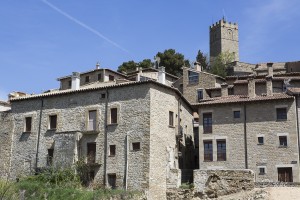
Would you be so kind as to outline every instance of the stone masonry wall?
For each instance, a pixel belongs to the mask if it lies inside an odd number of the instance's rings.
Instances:
[[[4,179],[9,177],[9,168],[11,152],[11,145],[12,133],[13,129],[12,116],[10,112],[8,111],[4,112],[0,112],[0,144],[1,142],[0,149],[0,178],[2,178]]]
[[[294,100],[275,100],[273,101],[264,101],[262,107],[262,103],[246,103],[246,112],[247,152],[248,168],[254,171],[256,175],[256,181],[261,181],[267,179],[270,181],[278,181],[277,167],[292,167],[293,173],[293,182],[299,181],[299,173],[298,150],[296,124],[294,119],[296,119],[295,104]],[[244,118],[245,113],[243,104],[232,103],[225,105],[208,106],[199,109],[200,117],[199,136],[200,140],[199,144],[200,158],[200,169],[245,169],[246,165],[245,161]],[[203,113],[212,112],[212,133],[207,134],[203,134]],[[213,142],[213,162],[204,161],[204,151],[203,142],[208,140]],[[217,140],[226,140],[226,161],[217,161]],[[276,108],[287,108],[287,120],[276,120]],[[279,136],[287,136],[287,147],[279,146]],[[233,111],[240,111],[240,118],[233,118]],[[258,137],[264,137],[263,145],[258,143]],[[265,174],[259,175],[259,168],[265,168]]]
[[[151,109],[150,132],[150,155],[149,188],[150,196],[149,194],[149,199],[166,199],[167,182],[169,182],[172,177],[172,173],[173,169],[179,169],[179,160],[178,153],[179,149],[177,147],[178,142],[176,136],[176,131],[178,130],[179,116],[181,120],[180,124],[183,128],[184,137],[187,136],[193,136],[192,121],[192,114],[190,109],[182,99],[180,106],[178,103],[178,98],[174,91],[162,90],[156,87],[151,90],[151,103],[150,107]],[[174,126],[169,125],[169,111],[174,112]],[[181,145],[186,146],[184,138]],[[186,165],[184,160],[183,162],[183,167]],[[183,147],[182,154],[185,153]]]
[[[194,170],[194,182],[195,192],[201,193],[211,198],[215,198],[220,196],[238,192],[245,190],[252,190],[254,187],[254,172],[250,170]]]

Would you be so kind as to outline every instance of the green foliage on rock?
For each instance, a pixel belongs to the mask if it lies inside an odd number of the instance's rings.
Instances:
[[[211,66],[210,73],[221,76],[222,77],[226,77],[228,75],[227,72],[227,65],[232,62],[234,61],[234,54],[229,52],[222,52],[224,53],[220,53],[214,60]]]
[[[136,67],[147,68],[149,68],[153,66],[153,64],[150,59],[144,59],[144,60],[140,62],[136,62],[132,60],[127,62],[124,62],[119,66],[117,71],[120,72],[128,72],[126,73],[133,71],[137,70],[136,69]]]

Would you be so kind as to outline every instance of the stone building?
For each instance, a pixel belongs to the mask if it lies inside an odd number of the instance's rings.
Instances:
[[[210,34],[209,32],[210,38],[210,62],[213,63],[214,59],[221,53],[226,52],[233,53],[234,55],[234,61],[239,61],[239,43],[238,30],[238,26],[236,23],[226,22],[224,18],[223,19],[216,23],[211,26],[210,27]]]
[[[206,98],[197,103],[192,104],[195,109],[198,109],[199,119],[199,163],[200,169],[250,169],[254,171],[256,175],[255,180],[259,182],[267,180],[272,181],[299,182],[299,139],[298,116],[296,111],[298,107],[294,97],[285,93],[286,87],[293,87],[294,92],[299,86],[299,77],[291,77],[287,76],[283,77],[274,77],[273,72],[272,63],[268,63],[268,75],[263,79],[260,77],[249,76],[240,80],[236,77],[228,77],[226,82],[214,90],[212,88],[208,89],[211,93],[213,91],[219,94]]]
[[[91,83],[96,86],[91,88],[90,84],[82,85],[78,88],[79,79],[87,76],[84,74],[79,76],[75,72],[73,76],[61,79],[61,89],[36,95],[32,95],[11,99],[12,131],[13,138],[10,171],[11,178],[15,178],[21,175],[32,173],[34,169],[47,167],[52,165],[65,167],[73,165],[79,160],[83,160],[89,167],[89,178],[98,184],[113,187],[148,191],[149,199],[164,199],[167,187],[178,187],[181,182],[181,169],[193,169],[194,165],[193,156],[194,148],[192,107],[178,90],[156,81],[151,80],[109,84]],[[71,81],[71,87],[65,88],[65,82]],[[98,69],[91,73],[98,73]]]

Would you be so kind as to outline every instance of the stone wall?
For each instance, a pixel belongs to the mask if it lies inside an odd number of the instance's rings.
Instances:
[[[292,98],[288,100],[282,100],[264,101],[262,107],[262,103],[247,102],[245,111],[243,103],[232,103],[224,105],[207,106],[199,109],[200,116],[199,121],[199,139],[200,169],[244,169],[247,167],[256,173],[256,181],[260,181],[267,179],[270,181],[278,181],[277,168],[284,167],[291,167],[293,171],[293,182],[299,181],[299,172],[297,134],[295,119],[296,119],[295,104]],[[212,112],[212,133],[203,134],[203,113]],[[217,156],[217,140],[226,140],[226,161],[218,161]],[[213,145],[213,161],[204,161],[204,141],[212,141]],[[276,108],[287,108],[287,120],[276,120]],[[288,145],[285,147],[279,145],[279,136],[286,136]],[[240,118],[233,118],[233,111],[240,111]],[[259,168],[265,168],[265,173],[260,175]],[[259,144],[258,137],[263,137],[263,144]],[[245,139],[244,130],[246,130],[247,141],[245,147]],[[244,125],[244,116],[246,113],[246,128]],[[245,150],[247,148],[247,155]]]
[[[254,187],[254,172],[250,170],[194,170],[194,189],[196,193],[201,193],[206,196],[210,198],[217,198],[217,197],[246,190],[252,190]]]
[[[11,153],[11,147],[12,133],[13,129],[12,116],[10,112],[8,111],[4,112],[0,112],[0,144],[1,142],[0,149],[0,178],[8,178],[9,176],[9,168]]]

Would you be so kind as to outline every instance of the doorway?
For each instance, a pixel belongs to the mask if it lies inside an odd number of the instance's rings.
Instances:
[[[281,182],[293,182],[293,180],[292,167],[287,167],[285,168],[278,168],[278,181]]]

